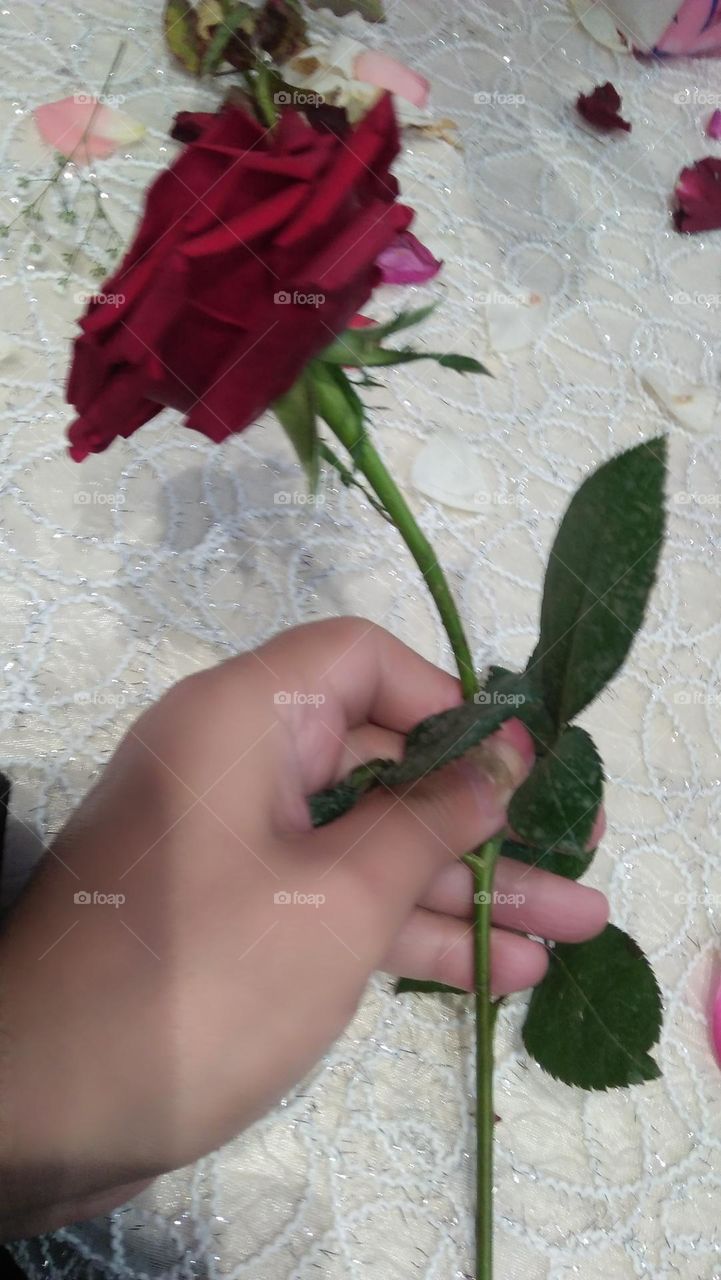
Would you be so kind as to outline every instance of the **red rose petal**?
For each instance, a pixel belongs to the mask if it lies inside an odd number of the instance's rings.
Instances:
[[[605,131],[622,130],[630,132],[632,125],[620,116],[621,98],[617,91],[611,82],[607,82],[603,85],[595,87],[589,95],[579,94],[576,103],[576,107],[579,112],[589,123]]]
[[[721,159],[714,157],[705,157],[693,165],[682,170],[675,188],[676,207],[674,211],[674,222],[679,232],[696,233],[721,228]]]

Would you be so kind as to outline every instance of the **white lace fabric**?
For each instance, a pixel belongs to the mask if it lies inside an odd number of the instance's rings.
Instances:
[[[545,556],[569,495],[594,463],[646,436],[670,431],[669,537],[650,613],[623,674],[583,718],[607,762],[609,830],[588,879],[609,892],[614,919],[644,945],[662,985],[666,1012],[658,1083],[590,1096],[553,1082],[528,1060],[519,1037],[525,998],[512,999],[500,1019],[497,1074],[496,1193],[497,1274],[505,1280],[714,1280],[721,1272],[721,1076],[708,1044],[706,1006],[721,914],[720,668],[721,452],[716,434],[695,435],[669,420],[642,389],[639,374],[652,365],[689,383],[717,384],[721,306],[702,299],[721,291],[721,232],[683,238],[672,229],[667,204],[680,168],[719,147],[704,137],[707,94],[721,84],[719,61],[644,63],[605,52],[574,23],[563,2],[391,1],[389,24],[375,30],[351,19],[350,33],[394,50],[431,78],[435,110],[457,120],[464,151],[408,133],[398,172],[421,237],[445,264],[439,279],[424,290],[385,289],[367,310],[378,316],[433,295],[443,301],[422,334],[429,344],[486,358],[495,378],[465,378],[427,363],[392,371],[373,398],[372,432],[405,489],[420,444],[451,424],[471,443],[487,478],[488,508],[474,515],[410,498],[447,569],[479,661],[522,662],[533,645]],[[0,707],[0,761],[15,780],[9,895],[22,877],[25,827],[54,832],[139,711],[173,681],[296,622],[347,611],[364,613],[450,667],[442,630],[400,540],[361,499],[326,477],[321,505],[302,505],[299,468],[270,419],[220,448],[183,428],[173,412],[78,467],[64,457],[64,381],[79,289],[91,290],[97,227],[66,291],[56,285],[75,230],[57,222],[50,198],[47,235],[18,223],[0,249],[0,312],[11,341],[0,346],[0,518],[4,689]],[[459,1280],[472,1274],[473,1152],[472,1024],[466,1001],[393,997],[388,980],[376,980],[352,1026],[316,1070],[271,1116],[196,1166],[167,1177],[113,1216],[15,1247],[29,1276],[265,1280]],[[172,67],[162,45],[159,4],[99,0],[83,11],[67,0],[5,0],[0,16],[0,222],[29,200],[17,179],[46,171],[28,111],[39,102],[99,89],[121,39],[128,47],[114,84],[124,110],[148,124],[146,140],[95,168],[111,217],[128,233],[145,186],[174,150],[166,133],[175,110],[209,105],[214,97]],[[530,348],[505,358],[489,352],[483,298],[519,284],[550,295],[549,324]],[[618,86],[632,134],[602,139],[581,126],[572,106],[576,94],[610,78]]]

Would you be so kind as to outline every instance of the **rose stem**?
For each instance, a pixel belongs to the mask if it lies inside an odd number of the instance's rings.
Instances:
[[[357,430],[344,415],[338,414],[339,419],[343,416],[345,420],[331,423],[332,429],[351,454],[357,468],[362,473],[405,542],[425,581],[435,603],[453,652],[460,677],[463,695],[467,699],[472,698],[479,688],[470,651],[458,612],[445,576],[431,545],[418,525],[404,497],[365,432]]]
[[[490,998],[490,942],[493,876],[502,841],[494,839],[464,857],[474,876],[474,919],[476,1070],[476,1280],[492,1280],[493,1216],[493,1038],[496,1010]],[[351,422],[347,413],[337,412],[329,424],[340,441],[348,450],[358,470],[362,473],[405,542],[430,590],[450,642],[459,674],[464,698],[471,699],[479,687],[465,633],[446,579],[431,545],[419,527],[406,501],[366,433]]]
[[[476,1213],[476,1280],[491,1280],[493,1265],[493,1147],[494,1125],[493,1090],[493,1034],[497,1009],[491,999],[490,974],[490,950],[491,916],[494,872],[502,841],[496,838],[488,841],[472,854],[467,855],[465,860],[473,872],[474,894],[474,964],[476,1055],[476,1140],[477,1162]]]

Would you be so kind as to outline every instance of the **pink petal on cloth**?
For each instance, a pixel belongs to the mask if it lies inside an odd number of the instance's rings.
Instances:
[[[707,124],[706,130],[707,136],[717,140],[721,139],[721,110],[717,109],[712,114]]]
[[[380,268],[382,284],[406,284],[423,283],[433,278],[441,268],[442,262],[436,259],[430,251],[409,231],[399,232],[390,245],[379,256],[375,264]]]
[[[428,80],[391,55],[377,50],[366,50],[355,57],[353,65],[353,75],[355,79],[389,91],[407,100],[417,107],[422,108],[426,106],[430,90],[430,84]]]
[[[80,164],[87,164],[93,159],[107,158],[117,150],[139,140],[145,134],[145,127],[124,113],[100,103],[89,94],[77,94],[70,97],[36,107],[33,113],[37,129],[44,141],[64,156],[71,157]]]
[[[711,1038],[717,1062],[721,1068],[721,968],[718,964],[714,967],[713,976],[716,985],[712,1000],[710,1012],[710,1022]]]

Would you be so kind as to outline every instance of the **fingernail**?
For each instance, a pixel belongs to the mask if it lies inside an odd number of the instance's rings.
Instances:
[[[505,808],[521,782],[527,777],[529,770],[528,763],[516,748],[509,742],[501,737],[492,741],[482,743],[467,753],[464,759],[474,770],[490,781],[499,804]]]

